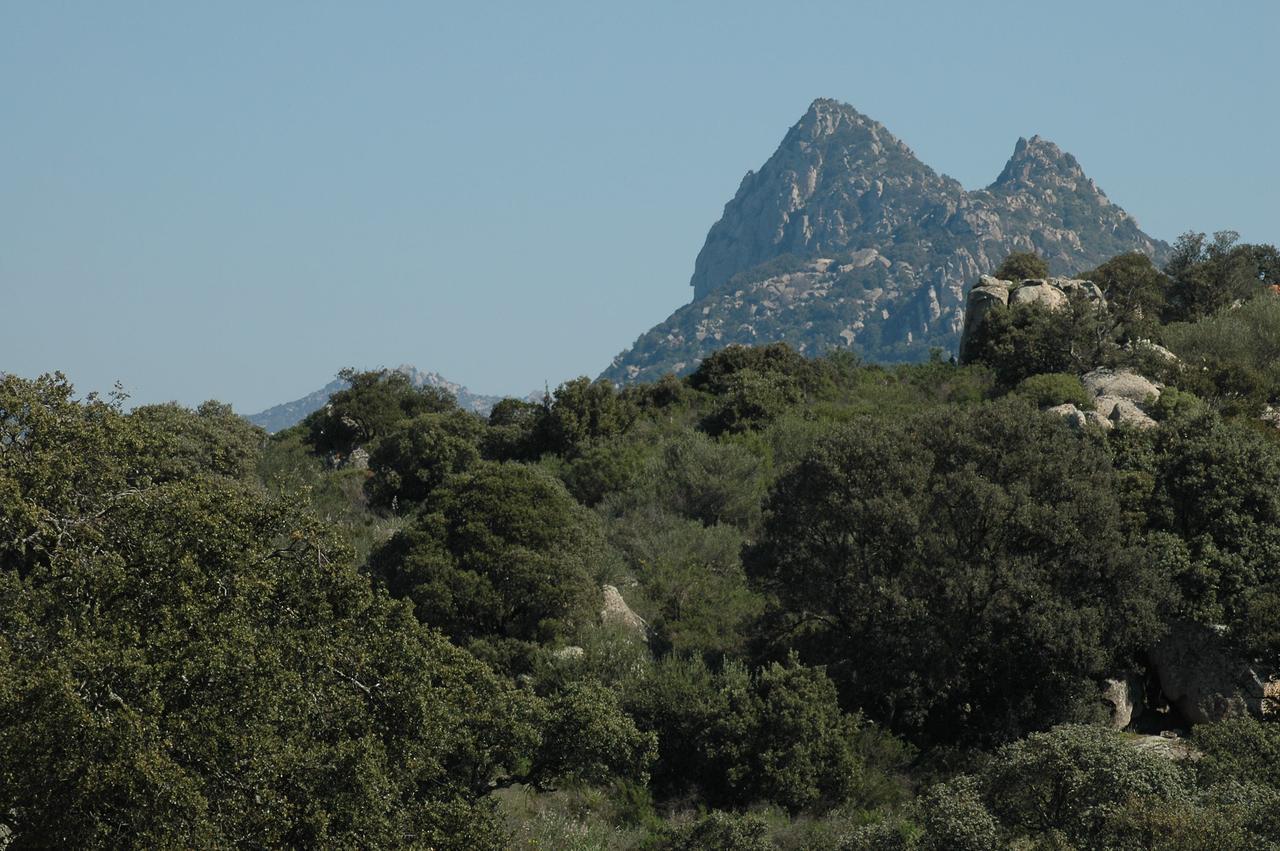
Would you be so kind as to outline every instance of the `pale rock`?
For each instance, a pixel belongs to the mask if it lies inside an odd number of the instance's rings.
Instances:
[[[1104,395],[1096,398],[1094,403],[1096,413],[1116,425],[1124,425],[1142,429],[1153,428],[1159,424],[1136,404],[1129,399],[1117,396]]]
[[[1083,411],[1073,404],[1067,403],[1046,409],[1047,413],[1052,413],[1061,417],[1073,428],[1080,430],[1090,427],[1094,427],[1104,430],[1111,430],[1114,426],[1113,422],[1095,411]]]
[[[1105,396],[1124,398],[1141,405],[1149,399],[1158,399],[1161,393],[1161,387],[1144,376],[1127,369],[1114,370],[1109,368],[1098,368],[1082,376],[1081,380],[1086,390],[1095,398]]]
[[[1037,283],[1025,284],[1013,290],[1009,297],[1009,304],[1034,304],[1049,310],[1062,310],[1068,305],[1068,300],[1065,294],[1058,288],[1048,283]]]
[[[605,624],[619,625],[643,638],[648,635],[648,627],[645,621],[629,607],[619,591],[615,586],[607,584],[602,586],[603,598],[603,606],[600,612],[601,621]]]
[[[1142,677],[1134,672],[1127,672],[1119,676],[1104,680],[1101,689],[1101,699],[1109,714],[1109,724],[1114,729],[1123,729],[1142,713],[1145,707],[1145,691]]]

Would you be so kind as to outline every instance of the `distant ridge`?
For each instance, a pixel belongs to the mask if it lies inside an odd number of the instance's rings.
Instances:
[[[1021,139],[994,183],[973,192],[927,165],[882,125],[834,99],[817,99],[759,171],[749,171],[699,251],[691,279],[695,298],[617,357],[602,376],[620,382],[654,380],[666,372],[687,373],[707,354],[728,344],[784,341],[808,355],[843,348],[876,360],[911,360],[925,357],[932,346],[955,352],[962,323],[965,288],[1015,250],[1041,253],[1054,274],[1075,274],[1123,252],[1139,251],[1163,263],[1170,246],[1145,234],[1125,211],[1110,201],[1070,154],[1039,136]]]
[[[319,389],[297,400],[277,405],[246,417],[249,421],[271,433],[289,428],[305,419],[308,415],[324,406],[332,394],[347,387],[347,383],[340,379],[335,379]],[[442,388],[453,394],[462,408],[477,413],[487,415],[494,405],[504,397],[475,394],[462,385],[449,381],[436,372],[422,371],[411,365],[404,364],[394,370],[406,375],[415,387],[429,386]]]

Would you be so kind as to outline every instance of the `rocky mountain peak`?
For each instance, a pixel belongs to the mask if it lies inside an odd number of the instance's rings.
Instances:
[[[604,374],[622,382],[658,379],[666,371],[688,372],[709,353],[731,343],[755,344],[784,340],[807,355],[843,348],[877,360],[909,360],[927,356],[931,347],[955,352],[963,325],[965,293],[981,275],[992,272],[1011,251],[1034,251],[1045,259],[1053,276],[1075,275],[1123,252],[1142,251],[1161,264],[1170,247],[1142,232],[1129,214],[1108,200],[1072,155],[1040,136],[1020,139],[998,179],[986,189],[970,191],[922,162],[884,126],[843,103],[826,98],[815,100],[759,171],[750,171],[708,234],[693,271],[694,300],[640,338]]]
[[[1016,191],[1020,189],[1032,190],[1067,185],[1074,189],[1079,182],[1093,186],[1074,156],[1065,152],[1056,144],[1035,134],[1029,139],[1019,138],[1014,151],[1001,173],[991,187],[993,191]]]
[[[758,172],[749,170],[720,220],[712,228],[697,259],[691,282],[699,298],[725,283],[736,274],[779,255],[816,255],[856,245],[858,234],[891,231],[922,210],[921,195],[954,194],[963,191],[955,181],[938,175],[915,156],[911,149],[878,122],[837,101],[818,98],[788,132],[779,147]]]

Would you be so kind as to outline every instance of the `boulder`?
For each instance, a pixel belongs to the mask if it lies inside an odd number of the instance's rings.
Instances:
[[[648,630],[646,622],[629,607],[619,591],[615,586],[606,584],[602,586],[603,598],[603,606],[600,613],[601,621],[605,624],[615,624],[621,626],[643,638],[647,638]]]
[[[1098,415],[1107,419],[1114,425],[1124,425],[1143,429],[1156,427],[1158,423],[1136,404],[1128,399],[1117,396],[1105,395],[1095,398],[1095,411]]]
[[[1232,655],[1223,637],[1223,628],[1206,626],[1188,621],[1177,621],[1171,627],[1167,635],[1150,650],[1149,657],[1165,698],[1191,723],[1210,723],[1248,715],[1264,720],[1280,720],[1280,672],[1264,669]]]
[[[1083,295],[1092,301],[1105,303],[1105,298],[1100,288],[1092,282],[1087,280],[1057,277],[1048,279],[1046,283],[1051,284],[1069,296],[1079,294]]]
[[[1094,410],[1083,411],[1073,404],[1067,403],[1046,409],[1050,413],[1061,416],[1070,426],[1076,429],[1083,429],[1090,426],[1108,430],[1114,427],[1114,423]]]
[[[1124,398],[1141,405],[1149,398],[1159,399],[1161,391],[1160,386],[1143,376],[1130,370],[1122,369],[1098,368],[1084,375],[1081,380],[1089,394],[1095,398],[1105,396]]]
[[[1109,724],[1114,729],[1123,729],[1142,713],[1145,707],[1145,692],[1143,678],[1135,672],[1127,672],[1116,677],[1104,680],[1101,689],[1102,703],[1109,713]]]
[[[1009,291],[1005,284],[1009,283],[984,275],[979,284],[968,292],[959,351],[961,363],[966,361],[972,338],[984,322],[986,317],[992,310],[1006,307],[1009,299]]]
[[[1047,282],[1027,283],[1013,290],[1009,297],[1008,304],[1035,304],[1050,310],[1059,310],[1065,308],[1069,302],[1065,293],[1057,287]]]

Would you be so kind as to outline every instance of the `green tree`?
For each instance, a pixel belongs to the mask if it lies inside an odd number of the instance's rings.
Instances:
[[[348,368],[339,372],[338,377],[348,383],[348,387],[333,394],[325,406],[302,421],[314,452],[347,454],[358,446],[364,446],[392,430],[398,423],[425,413],[444,413],[456,408],[456,401],[450,393],[436,386],[415,387],[406,375],[397,371],[382,370],[361,372]]]
[[[1000,386],[1009,390],[1027,377],[1047,373],[1073,373],[1079,375],[1097,366],[1112,362],[1119,350],[1116,341],[1118,329],[1106,311],[1082,295],[1072,295],[1063,309],[1049,310],[1037,304],[1019,304],[989,313],[966,348],[967,362],[984,364],[992,369]]]
[[[643,786],[648,781],[648,771],[656,753],[656,736],[653,732],[642,733],[621,709],[617,693],[598,683],[575,682],[547,701],[548,722],[543,727],[544,739],[530,774],[540,782],[568,782],[601,784],[617,778],[636,781]]]
[[[1033,252],[1013,252],[1007,256],[994,273],[994,277],[1004,280],[1019,281],[1030,279],[1046,279],[1049,275],[1049,268],[1047,262],[1039,255]]]
[[[372,591],[343,544],[293,498],[268,498],[258,487],[210,472],[158,484],[131,463],[153,452],[151,423],[98,400],[76,401],[68,384],[56,377],[27,382],[7,376],[0,391],[0,539],[0,795],[15,847],[117,848],[263,846],[500,848],[503,838],[485,794],[533,754],[539,739],[535,701],[414,620],[408,608]]]
[[[1153,336],[1159,327],[1159,319],[1165,307],[1168,279],[1146,254],[1130,252],[1112,258],[1081,276],[1096,284],[1103,291],[1110,313],[1122,324],[1129,338],[1145,338]]]
[[[376,441],[368,461],[372,475],[365,487],[372,505],[387,506],[421,502],[450,476],[466,471],[480,460],[479,442],[483,428],[482,421],[474,415],[460,410],[454,410],[447,413],[426,413],[402,422]]]
[[[1164,270],[1171,280],[1165,320],[1195,320],[1212,314],[1238,300],[1246,300],[1260,293],[1267,287],[1280,283],[1280,255],[1273,246],[1238,244],[1239,235],[1232,231],[1219,231],[1209,240],[1204,233],[1189,232],[1182,235],[1174,246],[1173,255]]]
[[[620,435],[630,428],[635,418],[635,411],[628,401],[621,396],[611,382],[604,380],[592,381],[584,376],[558,386],[542,420],[542,444],[544,450],[571,457],[581,452],[591,441]]]
[[[544,471],[522,464],[484,462],[438,487],[427,512],[372,555],[369,570],[386,584],[393,595],[413,600],[418,617],[460,641],[486,637],[543,642],[567,630],[572,622],[584,623],[597,593],[593,574],[601,555],[602,538],[597,518],[575,502],[559,481]]]
[[[1096,701],[1093,681],[1154,638],[1166,594],[1154,570],[1126,543],[1109,459],[1097,446],[1017,399],[963,409],[923,414],[901,424],[864,419],[837,430],[780,480],[770,494],[761,541],[746,554],[747,573],[779,603],[770,630],[780,644],[797,647],[808,662],[825,664],[847,701],[895,730],[925,741],[1001,741],[1058,720],[1089,716]]]

